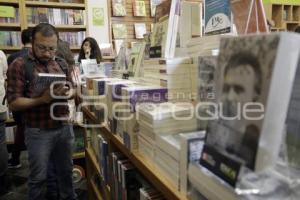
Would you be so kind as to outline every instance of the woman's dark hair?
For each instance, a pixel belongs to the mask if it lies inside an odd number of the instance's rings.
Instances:
[[[21,40],[23,45],[25,45],[29,43],[31,43],[32,37],[32,28],[26,28],[28,29],[24,29],[21,33]]]
[[[57,56],[61,58],[65,59],[65,60],[69,66],[71,66],[75,64],[75,62],[72,51],[70,50],[69,43],[65,41],[61,40],[60,41],[59,39],[58,44],[56,55]]]
[[[85,59],[85,54],[83,48],[84,43],[87,41],[90,43],[91,49],[91,53],[90,58],[92,59],[96,59],[98,64],[101,62],[102,58],[101,52],[97,42],[94,38],[90,37],[87,37],[82,43],[78,59],[78,62],[81,62],[82,59]]]

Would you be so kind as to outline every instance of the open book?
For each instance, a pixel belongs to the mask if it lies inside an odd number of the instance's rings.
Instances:
[[[46,73],[38,73],[38,75],[34,85],[34,97],[39,96],[47,89],[51,87],[49,86],[53,83],[54,84],[63,84],[60,82],[65,82],[66,80],[66,75],[64,74]],[[58,83],[55,83],[56,82]]]

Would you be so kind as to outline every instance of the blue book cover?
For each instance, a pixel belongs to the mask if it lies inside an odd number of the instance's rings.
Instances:
[[[148,103],[146,102],[158,103],[167,102],[168,89],[166,88],[161,88],[159,89],[147,89],[130,91],[129,93],[130,97],[129,101],[132,106],[132,112],[135,112],[135,107],[137,103]]]
[[[213,35],[227,33],[231,32],[231,23],[232,25],[231,19],[231,15],[230,0],[205,0],[205,35]]]

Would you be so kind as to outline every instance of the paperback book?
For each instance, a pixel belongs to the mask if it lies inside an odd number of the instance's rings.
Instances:
[[[227,33],[231,32],[232,24],[231,19],[231,15],[230,0],[205,0],[204,19],[205,17],[205,35],[211,35]]]
[[[240,171],[241,165],[255,171],[260,171],[269,167],[274,166],[279,154],[280,146],[282,142],[282,133],[284,130],[289,101],[292,89],[293,82],[287,80],[294,80],[297,65],[300,53],[300,36],[292,33],[283,33],[279,34],[267,34],[243,36],[234,38],[225,38],[221,40],[220,52],[217,64],[216,79],[216,85],[217,89],[216,102],[220,102],[217,109],[218,117],[216,120],[211,120],[208,124],[206,142],[199,163],[231,185],[235,186]],[[232,172],[224,171],[224,164]],[[289,66],[288,68],[282,66]]]
[[[135,31],[135,35],[137,39],[142,39],[144,38],[144,34],[146,34],[146,24],[144,23],[135,23],[134,25]]]
[[[63,84],[63,82],[66,82],[66,75],[64,74],[45,73],[44,73],[38,73],[37,79],[35,80],[34,89],[33,88],[34,93],[34,97],[40,96],[46,89],[49,89],[51,84],[54,84],[54,86],[58,86],[59,84]]]
[[[133,11],[134,16],[142,17],[146,16],[146,8],[145,1],[141,0],[133,0]]]
[[[112,0],[112,6],[113,12],[113,16],[126,16],[126,0]]]
[[[156,58],[160,57],[165,58],[173,58],[175,53],[177,33],[178,33],[178,27],[180,11],[180,0],[167,0],[164,1],[156,7],[155,23],[153,32],[151,36],[150,58]]]
[[[115,39],[123,39],[127,38],[127,29],[126,24],[114,24],[112,25],[113,31],[114,40]]]

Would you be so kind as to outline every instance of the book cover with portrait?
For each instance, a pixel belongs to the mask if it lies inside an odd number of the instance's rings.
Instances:
[[[236,184],[241,166],[244,166],[252,170],[258,171],[274,165],[279,153],[288,105],[300,51],[300,36],[292,33],[281,33],[279,34],[270,34],[252,35],[229,38],[222,38],[220,46],[220,52],[217,64],[216,77],[216,109],[211,115],[213,120],[209,121],[207,129],[207,135],[204,149],[201,156],[200,164],[207,168],[233,186]]]

